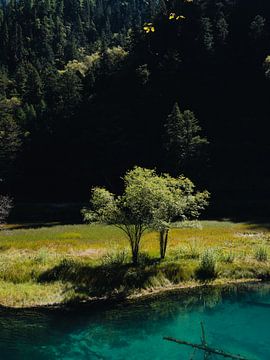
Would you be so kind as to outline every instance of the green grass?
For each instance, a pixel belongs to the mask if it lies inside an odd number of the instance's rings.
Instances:
[[[28,282],[20,284],[15,284],[11,282],[0,281],[0,305],[8,307],[27,307],[46,306],[50,304],[61,303],[65,302],[68,296],[68,292],[65,285],[59,282],[56,282],[52,284],[39,284],[31,282]]]
[[[270,231],[268,226],[250,224],[214,221],[204,221],[192,228],[187,224],[186,229],[178,226],[170,231],[167,258],[163,262],[158,261],[159,251],[158,234],[153,232],[146,233],[142,241],[142,252],[147,255],[142,256],[139,267],[133,267],[130,263],[130,255],[128,241],[120,230],[111,226],[67,225],[59,225],[51,224],[38,228],[24,228],[19,225],[10,225],[2,228],[0,232],[0,305],[11,306],[30,306],[64,302],[73,299],[80,298],[87,299],[94,296],[115,295],[125,296],[133,293],[180,284],[201,282],[199,268],[205,253],[210,249],[216,261],[216,275],[218,280],[255,278],[270,279],[270,262],[266,256],[261,262],[262,257],[258,255],[258,249],[264,249],[264,253],[268,253],[270,246]]]

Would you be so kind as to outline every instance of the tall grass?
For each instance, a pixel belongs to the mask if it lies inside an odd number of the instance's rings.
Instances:
[[[125,294],[135,291],[198,280],[209,281],[213,280],[217,277],[230,278],[256,278],[267,279],[270,275],[270,265],[268,261],[268,244],[266,240],[270,233],[267,229],[257,228],[253,225],[202,221],[199,226],[187,226],[171,229],[168,253],[164,261],[159,263],[159,248],[158,233],[148,231],[143,238],[141,254],[138,267],[133,267],[130,261],[131,257],[127,240],[121,231],[111,226],[61,225],[38,228],[23,228],[19,229],[5,228],[0,233],[0,304],[30,303],[40,303],[43,292],[48,291],[48,297],[44,296],[44,302],[61,301],[75,297],[101,296],[111,294]],[[12,292],[18,300],[12,300]],[[5,303],[2,293],[7,294]],[[265,245],[260,247],[262,238]],[[211,251],[204,249],[216,249],[215,252]],[[35,289],[39,295],[35,296]]]
[[[196,275],[199,280],[212,280],[216,278],[218,274],[217,271],[217,262],[215,253],[211,250],[206,250],[201,256],[200,260],[199,265],[196,271]]]
[[[264,246],[260,246],[255,249],[255,251],[254,256],[257,261],[262,262],[266,262],[268,259],[268,252],[266,247]]]

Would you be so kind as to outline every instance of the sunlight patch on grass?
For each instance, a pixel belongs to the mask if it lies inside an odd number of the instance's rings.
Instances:
[[[31,282],[27,282],[22,284],[15,284],[8,282],[0,281],[0,303],[2,306],[15,307],[23,307],[40,306],[53,304],[57,304],[65,301],[66,295],[65,287],[62,283],[58,282],[53,283],[49,284],[36,284]]]

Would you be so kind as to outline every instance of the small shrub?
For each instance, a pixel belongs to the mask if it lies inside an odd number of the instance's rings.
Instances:
[[[45,248],[41,248],[38,252],[36,256],[34,258],[34,262],[37,263],[41,264],[45,264],[47,260],[49,255],[47,249]]]
[[[187,247],[183,246],[179,246],[175,247],[175,248],[171,250],[171,256],[174,260],[178,260],[181,259],[186,258],[186,256],[188,252],[188,251]]]
[[[150,277],[149,278],[145,283],[143,288],[147,290],[151,290],[155,288],[165,287],[166,286],[170,286],[171,284],[171,282],[166,278],[162,272],[158,272],[158,273]]]
[[[216,258],[213,252],[214,251],[206,250],[201,256],[199,266],[196,271],[196,277],[201,280],[212,280],[216,278],[217,276],[217,269]]]
[[[124,286],[126,292],[128,292],[132,289],[138,288],[136,289],[144,288],[146,285],[149,279],[154,277],[158,274],[155,268],[149,267],[143,269],[140,267],[130,267],[124,274],[123,279],[121,279]]]
[[[220,259],[223,262],[229,264],[233,263],[235,259],[235,255],[234,253],[230,251],[229,253],[225,253],[221,254]]]
[[[255,258],[257,261],[264,262],[268,260],[268,253],[266,248],[262,246],[258,247],[255,251],[255,255],[254,253]]]
[[[164,266],[160,267],[159,271],[162,272],[169,281],[176,284],[185,281],[191,280],[194,276],[194,271],[191,265],[189,264],[181,264],[173,262],[169,263],[166,263]]]
[[[115,251],[109,252],[103,256],[103,257],[101,260],[102,265],[105,266],[120,266],[128,262],[128,253],[126,250],[123,250],[119,251]]]
[[[190,247],[189,258],[194,259],[196,259],[200,257],[200,251],[199,249],[196,241],[193,241],[190,245]]]
[[[146,253],[145,252],[141,252],[140,254],[139,252],[138,259],[138,263],[140,266],[144,266],[149,265],[152,263],[153,263],[153,259]]]

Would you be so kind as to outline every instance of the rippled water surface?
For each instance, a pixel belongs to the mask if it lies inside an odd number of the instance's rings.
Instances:
[[[203,354],[199,351],[193,354],[193,350],[184,346],[164,341],[162,336],[169,336],[193,342],[199,343],[201,335],[200,322],[204,324],[207,340],[210,345],[232,353],[244,355],[247,359],[270,360],[270,284],[240,288],[201,290],[189,295],[171,295],[155,301],[145,301],[135,305],[120,305],[105,309],[84,308],[79,310],[13,311],[0,310],[0,360],[7,360],[36,360],[63,359],[67,360],[126,359],[144,360],[149,359],[204,359]],[[213,355],[210,359],[224,359]]]

